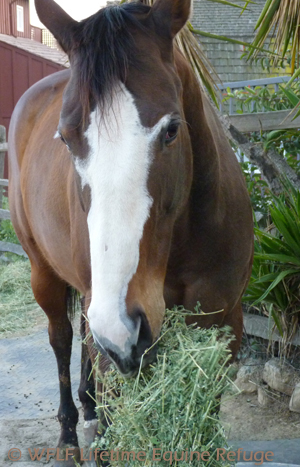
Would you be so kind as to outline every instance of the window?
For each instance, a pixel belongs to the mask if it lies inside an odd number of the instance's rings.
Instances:
[[[17,31],[22,32],[24,32],[24,9],[22,6],[18,5],[16,6],[17,20]]]

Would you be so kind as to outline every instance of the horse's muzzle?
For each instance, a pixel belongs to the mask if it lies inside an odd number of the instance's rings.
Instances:
[[[136,342],[130,345],[130,351],[125,356],[123,352],[119,350],[117,345],[101,339],[97,334],[93,332],[94,341],[96,346],[101,353],[109,358],[114,364],[120,373],[125,377],[130,377],[136,375],[141,365],[142,369],[143,368],[156,360],[156,346],[153,342],[151,329],[145,314],[142,310],[136,309],[134,313],[130,317],[134,323],[138,323],[139,330]]]
[[[130,377],[134,377],[138,372],[140,368],[143,368],[154,362],[156,359],[157,350],[157,346],[153,345],[150,349],[145,351],[141,357],[132,358],[120,359],[118,355],[113,352],[109,350],[107,351],[107,355],[114,364],[120,373],[126,378]]]

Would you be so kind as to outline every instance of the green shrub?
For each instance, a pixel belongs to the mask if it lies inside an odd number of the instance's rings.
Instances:
[[[1,220],[0,223],[0,241],[2,241],[19,244],[19,241],[15,232],[12,224],[10,220]],[[2,199],[2,208],[5,209],[9,209],[7,197],[3,196]]]
[[[285,110],[294,108],[300,95],[300,82],[298,81],[289,86],[280,85],[278,91],[262,86],[257,86],[253,89],[246,85],[243,89],[237,89],[233,91],[229,88],[227,88],[227,93],[221,102],[225,103],[232,97],[236,107],[236,112],[240,114],[247,113]]]
[[[2,241],[19,244],[19,241],[15,232],[12,224],[10,220],[2,220],[0,223],[0,241]]]
[[[245,162],[240,163],[241,168],[244,175],[253,210],[261,213],[265,216],[267,216],[269,212],[269,208],[271,200],[271,196],[270,191],[266,182],[262,177],[258,170],[249,162],[245,160]]]
[[[287,356],[291,340],[298,327],[300,308],[299,284],[300,280],[300,193],[294,189],[291,185],[287,185],[286,193],[278,197],[273,195],[270,209],[270,213],[274,228],[270,233],[255,227],[255,250],[253,267],[250,282],[243,300],[253,305],[260,305],[270,317],[272,317],[283,339],[281,353]]]

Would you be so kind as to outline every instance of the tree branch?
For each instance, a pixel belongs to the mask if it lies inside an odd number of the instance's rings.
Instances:
[[[266,151],[261,143],[252,143],[247,136],[235,128],[230,122],[229,117],[222,115],[217,111],[221,123],[228,139],[234,142],[251,162],[258,167],[263,177],[269,185],[271,191],[276,195],[282,192],[284,188],[283,185],[284,180],[286,177],[295,189],[300,190],[300,180],[298,176],[283,157],[276,151],[273,148]]]

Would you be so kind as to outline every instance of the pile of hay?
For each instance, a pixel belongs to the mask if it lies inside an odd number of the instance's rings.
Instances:
[[[185,311],[176,309],[168,312],[159,344],[157,362],[145,370],[139,372],[137,378],[123,379],[115,369],[111,368],[104,377],[99,375],[100,381],[105,383],[105,391],[99,395],[102,400],[98,407],[99,415],[104,412],[108,427],[93,447],[110,452],[109,462],[111,465],[136,467],[177,465],[181,467],[194,466],[218,467],[230,464],[217,459],[218,449],[226,446],[226,439],[218,417],[218,397],[230,383],[227,363],[230,357],[229,347],[229,329],[218,330],[214,328],[207,330],[185,325]],[[200,456],[206,451],[210,454],[199,458],[195,453],[190,460],[190,451],[197,451]],[[139,451],[145,453],[136,458]],[[130,451],[129,459],[127,454],[121,454]]]
[[[38,306],[35,300],[31,287],[30,279],[31,271],[29,260],[18,260],[18,261],[5,265],[0,265],[0,314],[1,318],[0,323],[0,333],[12,332],[23,329],[34,323],[34,314],[33,312],[37,310]]]

